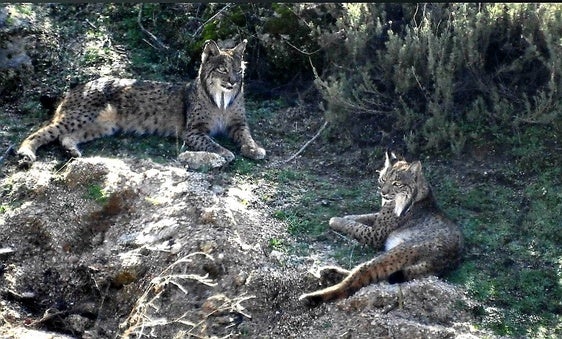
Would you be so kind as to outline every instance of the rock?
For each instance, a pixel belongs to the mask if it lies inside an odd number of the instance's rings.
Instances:
[[[91,326],[92,322],[91,320],[85,317],[81,316],[77,314],[72,314],[65,318],[65,320],[68,324],[69,327],[74,331],[79,333],[83,333],[86,329],[87,328]]]
[[[15,327],[11,328],[0,328],[0,338],[9,338],[32,339],[75,339],[75,337],[69,336],[63,334],[47,331],[29,329],[22,327]]]
[[[223,157],[215,153],[200,151],[186,151],[178,154],[178,159],[182,164],[186,164],[189,169],[193,169],[195,170],[203,168],[214,168],[221,167],[227,163],[227,160]]]
[[[11,248],[7,247],[5,248],[0,248],[0,257],[5,257],[15,252],[15,250]]]

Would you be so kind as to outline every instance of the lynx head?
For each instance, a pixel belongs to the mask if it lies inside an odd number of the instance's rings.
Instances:
[[[409,163],[404,160],[399,160],[394,153],[385,152],[385,163],[383,168],[380,172],[378,181],[383,206],[388,203],[394,201],[394,214],[399,217],[405,214],[414,203],[427,197],[430,192],[429,186],[422,172],[422,167],[420,161]]]
[[[205,91],[209,97],[220,109],[224,109],[228,108],[242,91],[245,64],[243,60],[243,55],[247,42],[246,38],[234,48],[221,50],[215,42],[211,40],[206,41],[202,54],[202,60],[199,72],[199,78]]]

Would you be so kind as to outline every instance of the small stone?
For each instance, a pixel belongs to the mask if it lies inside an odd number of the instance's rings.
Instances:
[[[0,256],[6,256],[14,253],[15,251],[14,249],[7,247],[5,248],[0,248]]]
[[[227,160],[223,157],[215,153],[199,151],[188,151],[178,154],[178,160],[182,163],[186,165],[191,169],[198,169],[206,167],[213,168],[221,167],[227,163]]]
[[[113,277],[112,284],[116,287],[118,288],[131,283],[138,279],[137,272],[128,269],[127,270],[123,270],[119,272]]]
[[[214,223],[216,220],[217,215],[217,211],[216,208],[205,208],[201,211],[200,218],[201,222],[205,224]]]
[[[216,242],[211,240],[212,241],[206,241],[200,244],[200,246],[199,246],[201,251],[208,254],[212,253],[217,247],[218,246]]]
[[[237,287],[243,286],[246,282],[248,277],[248,274],[245,272],[239,272],[234,278],[234,282]]]
[[[72,330],[79,333],[83,333],[90,325],[91,320],[85,317],[81,316],[77,314],[70,314],[65,320],[65,321]]]

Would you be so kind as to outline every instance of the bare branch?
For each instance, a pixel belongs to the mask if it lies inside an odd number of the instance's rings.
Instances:
[[[0,156],[0,163],[2,163],[7,156],[14,153],[14,149],[15,145],[14,144],[10,144],[9,146],[2,156]]]
[[[313,142],[319,137],[323,130],[327,127],[329,121],[325,121],[324,123],[315,135],[300,148],[296,153],[286,160],[283,162],[287,163],[293,160],[299,155]]]
[[[141,21],[142,15],[143,4],[141,3],[139,7],[138,17],[137,20],[138,24],[142,31],[146,34],[160,46],[160,48],[169,49],[169,46],[168,46],[163,43],[154,35],[151,32],[144,28]],[[155,46],[151,44],[147,41],[143,39],[146,42],[153,47]]]
[[[213,20],[223,12],[228,9],[233,5],[229,3],[230,4],[227,4],[216,13],[212,16],[209,19],[199,26],[199,28],[193,33],[192,37],[195,37],[199,35],[204,27],[210,22]]]

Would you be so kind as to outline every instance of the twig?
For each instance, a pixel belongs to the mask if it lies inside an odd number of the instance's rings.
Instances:
[[[296,50],[300,53],[309,57],[317,53],[323,49],[325,47],[321,47],[316,50],[313,52],[307,52],[300,49],[289,42],[289,41],[285,39],[281,40],[291,47]]]
[[[212,16],[200,26],[199,27],[192,35],[192,37],[195,37],[199,35],[199,34],[205,26],[205,25],[213,20],[224,11],[230,8],[231,6],[231,4],[227,4],[216,13]]]
[[[91,22],[87,19],[85,19],[85,22],[91,26],[92,28],[97,30],[99,28],[96,26]]]
[[[328,121],[325,121],[324,123],[315,135],[300,148],[296,153],[286,160],[283,162],[287,163],[293,160],[305,150],[311,143],[317,139],[322,132],[327,126],[328,125]]]
[[[26,324],[26,326],[31,327],[35,326],[51,319],[58,316],[64,315],[68,313],[67,311],[60,311],[55,308],[50,308],[46,310],[41,318],[34,321],[28,324]]]
[[[143,4],[141,3],[139,7],[139,9],[137,21],[139,26],[144,33],[145,33],[158,44],[161,48],[168,49],[169,49],[169,46],[168,46],[163,43],[154,35],[151,32],[144,28],[141,21]],[[150,45],[154,47],[153,45],[149,43],[149,45]]]
[[[13,153],[14,149],[14,144],[11,144],[7,149],[1,157],[0,155],[0,163],[2,163],[7,156]]]

